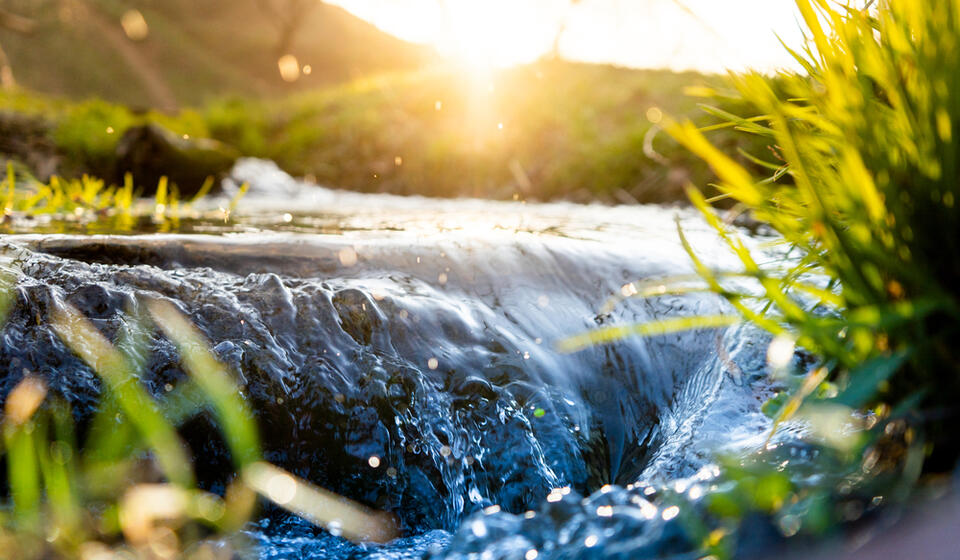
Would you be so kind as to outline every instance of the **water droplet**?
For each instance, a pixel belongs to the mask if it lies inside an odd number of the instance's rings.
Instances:
[[[149,27],[144,17],[140,11],[135,9],[125,11],[121,18],[121,27],[128,38],[134,41],[140,41],[146,38],[149,33]]]
[[[293,218],[292,214],[288,213],[284,213],[282,217],[282,219],[284,223],[288,223],[292,222]]]
[[[584,545],[588,548],[590,548],[596,545],[598,541],[598,537],[595,535],[590,535],[586,537],[584,541]]]
[[[662,513],[662,517],[664,521],[668,521],[674,518],[679,514],[680,510],[679,506],[671,506],[665,509],[664,509]]]
[[[427,364],[429,369],[431,370],[435,370],[439,367],[439,363],[437,359],[438,358],[432,357],[428,359]]]
[[[613,507],[608,505],[606,506],[601,506],[596,509],[597,516],[602,517],[612,517],[613,513]]]
[[[280,505],[284,505],[290,502],[294,497],[296,493],[297,485],[296,481],[288,474],[277,474],[269,478],[266,487],[267,495],[273,501]]]
[[[285,54],[278,59],[277,63],[279,72],[283,80],[287,82],[293,82],[300,78],[300,67],[297,58],[291,54]]]
[[[662,111],[656,107],[650,107],[646,112],[646,116],[649,121],[654,124],[658,124],[662,121],[663,115]]]
[[[485,537],[487,534],[487,528],[485,524],[480,520],[476,520],[471,523],[471,530],[476,537],[481,538]]]
[[[638,496],[634,496],[631,501],[640,508],[642,516],[647,519],[653,519],[658,514],[658,508],[646,500]]]
[[[368,464],[373,468],[378,468],[380,465],[380,459],[378,456],[374,455],[368,458]]]
[[[537,550],[535,549],[530,549],[526,552],[525,556],[525,560],[535,560],[538,556],[539,555]]]
[[[771,368],[776,369],[782,369],[789,365],[794,353],[795,345],[794,341],[790,336],[779,335],[770,344],[767,351],[767,360]]]

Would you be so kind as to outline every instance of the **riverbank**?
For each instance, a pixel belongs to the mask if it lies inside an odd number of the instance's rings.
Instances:
[[[119,147],[127,129],[151,122],[188,141],[203,138],[217,140],[228,154],[274,159],[286,172],[326,185],[358,191],[450,197],[466,196],[499,199],[598,201],[616,203],[687,201],[682,189],[689,183],[708,184],[714,178],[708,167],[664,135],[651,131],[665,114],[705,122],[708,117],[689,90],[723,89],[726,78],[698,74],[637,70],[548,60],[483,76],[468,76],[448,68],[381,75],[268,101],[242,97],[222,98],[175,113],[140,111],[99,100],[77,102],[20,91],[0,94],[0,113],[5,135],[0,154],[24,165],[42,181],[52,175],[77,176],[86,172],[119,184],[128,166]],[[719,130],[713,139],[733,152],[750,140]],[[731,101],[726,109],[743,109]]]

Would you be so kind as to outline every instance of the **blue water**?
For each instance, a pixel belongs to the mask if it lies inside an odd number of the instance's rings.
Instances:
[[[6,372],[0,387],[5,395],[27,369],[47,377],[52,387],[81,408],[94,406],[99,389],[94,375],[36,318],[67,302],[87,314],[111,339],[128,316],[153,297],[172,301],[212,341],[216,355],[237,373],[263,433],[267,459],[321,487],[396,516],[404,537],[386,545],[359,545],[268,506],[246,532],[261,558],[624,558],[686,556],[696,546],[682,523],[712,488],[716,453],[747,453],[762,446],[770,424],[758,408],[770,394],[765,358],[768,339],[745,326],[624,340],[563,354],[555,346],[560,339],[602,326],[729,311],[724,302],[707,293],[623,300],[604,313],[606,304],[631,281],[664,279],[693,272],[675,234],[677,219],[706,259],[719,267],[734,265],[705,225],[690,210],[662,207],[619,207],[434,200],[339,192],[293,181],[266,162],[245,161],[233,173],[253,186],[229,224],[207,219],[185,221],[181,234],[78,236],[37,233],[5,237],[6,253],[24,272],[0,352]],[[210,421],[202,415],[190,421],[184,435],[198,460],[197,473],[207,488],[221,492],[230,477],[230,462]],[[158,397],[184,378],[173,344],[154,333],[144,382]],[[689,504],[675,511],[657,501],[665,491]]]

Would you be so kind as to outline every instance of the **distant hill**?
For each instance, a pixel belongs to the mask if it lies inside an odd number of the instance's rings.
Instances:
[[[318,0],[0,0],[0,45],[6,53],[17,83],[35,91],[80,98],[95,96],[136,107],[173,109],[179,106],[199,104],[210,97],[234,94],[263,97],[339,82],[377,72],[418,68],[436,55],[430,49],[395,38],[338,7],[323,4]],[[278,69],[278,58],[287,51],[296,57],[301,68],[309,64],[309,74],[301,73],[295,83],[284,82]],[[146,37],[137,39],[146,22]],[[136,10],[143,16],[138,20],[129,11]],[[4,25],[12,13],[14,25]],[[120,24],[127,13],[127,28]]]

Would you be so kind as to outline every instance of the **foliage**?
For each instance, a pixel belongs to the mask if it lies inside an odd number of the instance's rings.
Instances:
[[[545,61],[488,75],[470,76],[448,69],[393,74],[359,80],[268,102],[252,98],[236,97],[211,100],[199,108],[168,115],[153,111],[142,113],[101,101],[70,102],[22,92],[0,93],[0,109],[41,117],[51,123],[50,140],[63,155],[63,166],[77,176],[83,172],[117,181],[113,156],[118,140],[129,126],[153,122],[192,138],[209,137],[237,148],[244,155],[273,159],[286,171],[335,187],[362,191],[439,196],[474,196],[497,198],[600,200],[610,202],[675,202],[681,200],[686,181],[704,182],[713,178],[706,165],[657,130],[662,113],[693,115],[698,111],[695,102],[679,93],[690,84],[717,89],[726,86],[724,78],[687,73],[633,70],[607,66]],[[723,130],[718,133],[730,148],[749,147],[752,141]],[[744,106],[732,99],[724,106],[732,112]]]
[[[27,373],[6,397],[0,429],[0,458],[5,460],[9,497],[0,509],[0,543],[6,556],[26,559],[95,557],[227,559],[251,545],[242,541],[238,531],[253,513],[257,494],[324,527],[336,521],[346,537],[359,541],[387,542],[397,536],[395,522],[389,515],[376,512],[319,488],[261,460],[260,441],[253,414],[231,372],[217,360],[204,336],[169,301],[139,299],[129,309],[113,344],[91,322],[68,303],[53,309],[46,319],[59,339],[96,373],[104,384],[98,408],[79,431],[68,401],[60,395],[50,395],[44,379]],[[190,455],[177,429],[191,418],[208,412],[222,431],[236,474],[222,495],[198,488]],[[178,349],[187,379],[153,396],[141,382],[156,332],[172,341]],[[7,253],[0,290],[0,324],[15,301],[18,263]]]
[[[683,198],[682,186],[687,179],[708,180],[708,169],[665,136],[655,137],[655,123],[663,112],[694,115],[697,106],[679,93],[690,83],[723,87],[723,78],[693,74],[638,70],[556,61],[543,61],[486,75],[470,76],[444,69],[369,78],[334,88],[299,94],[275,105],[235,98],[210,104],[205,112],[211,135],[249,154],[271,158],[292,174],[312,177],[324,184],[361,191],[438,196],[473,196],[497,198],[601,200],[611,202],[672,202]]]
[[[149,303],[149,318],[141,311],[134,311],[123,325],[117,347],[110,343],[80,312],[68,306],[54,311],[49,322],[62,341],[98,374],[105,384],[105,393],[84,442],[77,433],[69,404],[60,396],[47,397],[46,383],[38,377],[26,376],[6,398],[3,425],[4,452],[13,507],[0,514],[0,539],[8,553],[21,558],[104,554],[119,538],[129,553],[139,557],[168,557],[181,549],[189,552],[186,557],[222,557],[222,546],[201,543],[213,531],[236,531],[253,511],[254,493],[238,479],[222,497],[197,489],[186,448],[176,431],[176,425],[210,405],[224,432],[239,473],[259,460],[259,446],[251,414],[243,402],[238,402],[238,387],[215,360],[190,357],[194,354],[210,355],[189,330],[182,328],[183,320],[169,304]],[[138,381],[153,323],[180,347],[189,379],[157,401]],[[11,292],[16,273],[8,269],[3,292]]]
[[[721,179],[720,189],[758,219],[771,225],[799,256],[785,273],[766,273],[730,230],[712,213],[696,190],[690,196],[743,262],[745,272],[756,277],[763,289],[763,314],[744,304],[740,293],[724,294],[746,317],[774,333],[795,338],[800,346],[824,359],[841,391],[832,401],[849,406],[898,402],[916,391],[924,391],[917,420],[936,450],[934,469],[950,468],[957,458],[960,442],[945,429],[944,419],[955,416],[960,395],[960,360],[951,344],[960,329],[958,248],[957,176],[960,154],[955,143],[960,129],[960,77],[956,74],[952,47],[960,41],[960,2],[949,0],[922,3],[881,1],[875,12],[834,8],[824,0],[797,0],[811,39],[806,51],[795,55],[805,74],[781,74],[775,88],[768,79],[755,73],[732,78],[736,87],[762,114],[749,120],[730,115],[727,124],[766,138],[777,161],[765,162],[779,177],[760,180],[707,142],[703,134],[689,123],[672,125],[670,133],[710,163]],[[698,263],[699,272],[714,288],[719,284],[707,268]],[[827,280],[822,290],[810,285],[816,277]]]
[[[226,206],[213,211],[199,212],[193,205],[208,195],[214,181],[211,176],[192,199],[182,201],[175,187],[168,184],[166,177],[161,177],[153,200],[141,198],[141,188],[135,186],[131,175],[126,173],[122,186],[108,185],[104,180],[84,175],[77,179],[62,179],[54,175],[46,182],[42,182],[23,172],[18,173],[13,162],[8,161],[6,174],[0,193],[3,215],[0,231],[30,231],[40,224],[46,231],[79,230],[91,233],[126,232],[154,230],[164,232],[179,229],[181,219],[185,218],[228,221],[240,200],[247,192],[249,184],[243,183]]]
[[[960,39],[960,1],[900,2],[881,0],[872,10],[837,7],[825,0],[796,0],[807,28],[808,44],[794,55],[804,72],[782,72],[776,77],[750,73],[730,77],[733,85],[753,112],[743,117],[722,107],[702,106],[721,123],[701,128],[690,122],[667,121],[667,133],[709,163],[719,178],[720,195],[709,199],[691,186],[689,198],[741,263],[742,270],[714,270],[697,252],[678,225],[678,232],[700,278],[655,279],[625,286],[623,297],[646,297],[711,290],[728,300],[738,315],[674,319],[644,325],[611,327],[564,341],[570,349],[635,333],[657,334],[681,328],[713,328],[742,318],[774,334],[768,356],[772,376],[785,390],[763,406],[777,427],[796,417],[810,428],[813,440],[834,458],[812,461],[812,476],[773,463],[729,461],[723,465],[726,488],[709,497],[713,513],[731,521],[720,533],[702,532],[705,550],[727,557],[735,550],[724,536],[744,530],[740,523],[753,511],[772,517],[783,535],[821,533],[881,503],[896,502],[915,492],[922,469],[932,473],[953,470],[960,455],[960,440],[951,428],[960,402],[960,359],[952,343],[960,333],[958,225],[960,89],[954,54]],[[750,249],[731,219],[742,212],[776,231],[781,247],[773,263]],[[733,129],[762,140],[763,151],[736,154],[769,171],[764,178],[745,166],[707,136]],[[795,350],[816,358],[810,371],[792,372]],[[723,200],[736,202],[730,215],[722,217],[709,203]],[[819,481],[805,488],[796,482]]]

